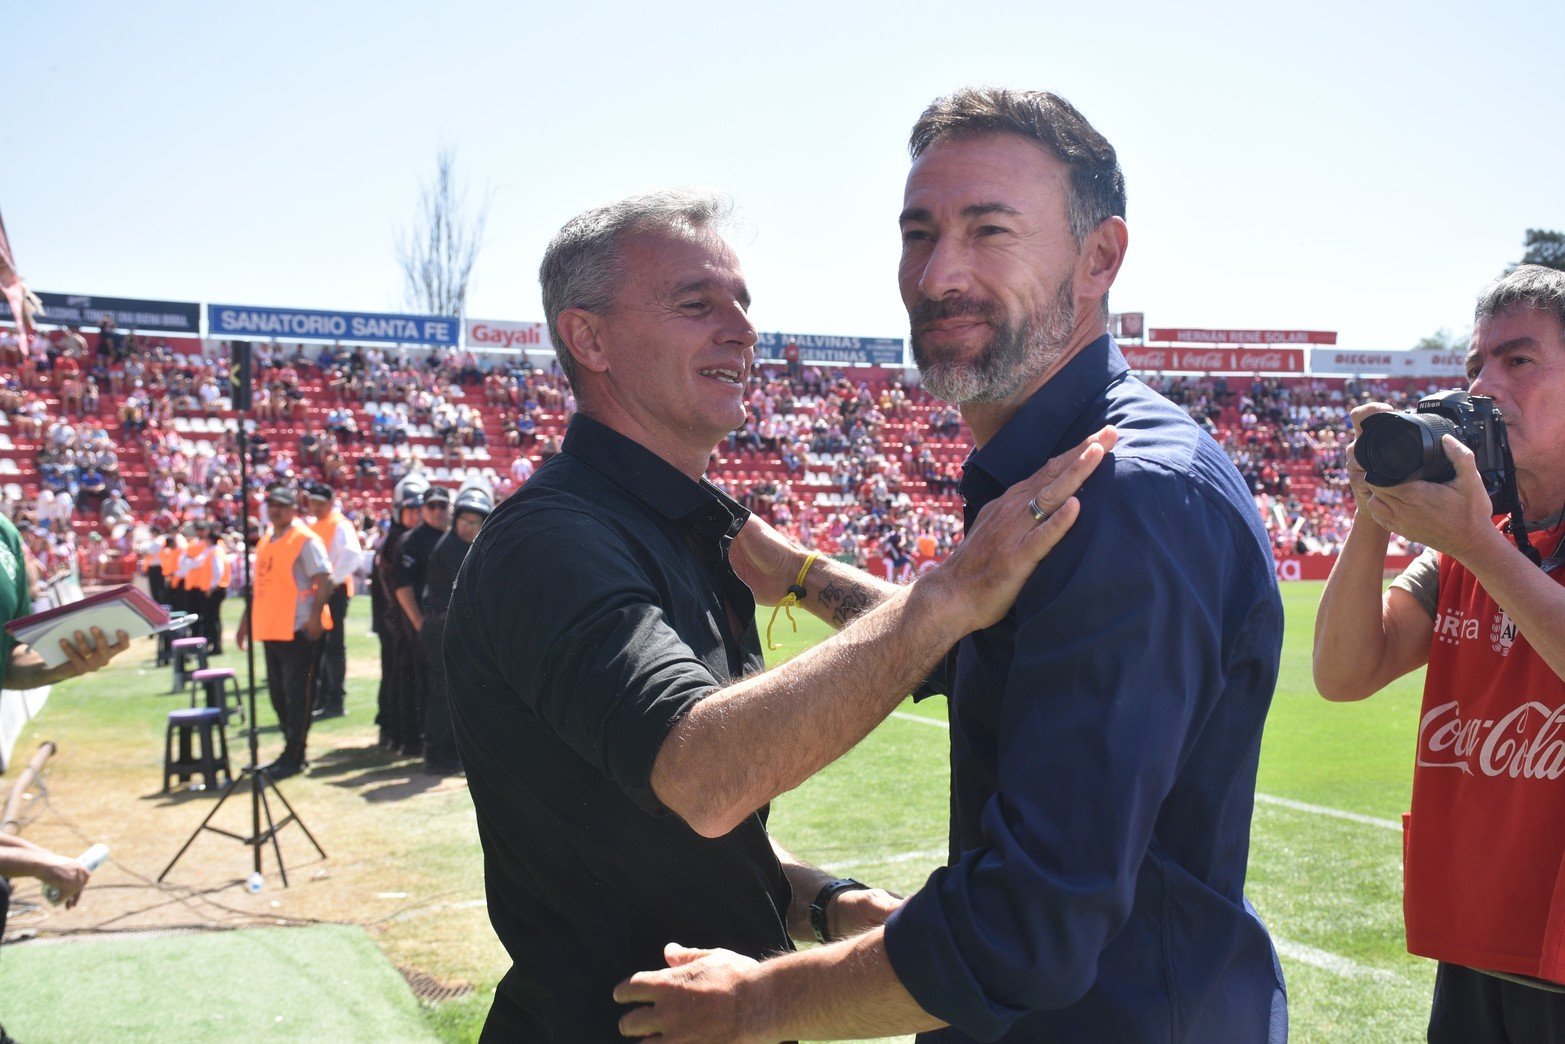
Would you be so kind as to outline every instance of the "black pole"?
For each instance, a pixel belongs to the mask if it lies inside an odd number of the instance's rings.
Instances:
[[[238,340],[230,343],[230,388],[232,404],[238,414],[237,443],[241,482],[241,526],[243,562],[244,619],[251,632],[246,643],[248,693],[250,773],[252,777],[252,837],[261,836],[261,811],[260,788],[254,781],[259,769],[256,702],[255,641],[253,635],[253,583],[251,564],[254,541],[250,526],[249,447],[247,427],[252,406],[253,366],[250,341]],[[253,845],[253,873],[261,873],[261,845]]]
[[[258,749],[258,719],[256,713],[255,640],[253,634],[253,579],[251,573],[251,559],[253,547],[249,510],[251,493],[248,483],[248,462],[249,452],[246,428],[248,408],[239,412],[237,439],[241,481],[241,511],[244,607],[244,619],[251,630],[246,643],[248,707],[249,772],[252,778],[252,837],[260,838],[261,832],[261,804]],[[253,844],[253,873],[261,874],[261,844]],[[248,385],[248,351],[246,351],[244,380]],[[248,394],[244,405],[248,406]]]

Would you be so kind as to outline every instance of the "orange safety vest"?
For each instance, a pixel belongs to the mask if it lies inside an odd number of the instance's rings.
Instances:
[[[268,531],[257,548],[251,628],[252,638],[263,641],[288,641],[294,639],[296,608],[300,600],[310,598],[310,589],[299,589],[293,578],[294,566],[306,543],[319,538],[296,517],[292,524],[279,535]],[[332,627],[329,611],[322,607],[322,624],[327,630]]]
[[[207,553],[208,549],[190,543],[182,552],[179,567],[185,570],[179,580],[180,586],[187,590],[205,591],[210,589],[211,568],[210,559]]]
[[[310,527],[313,532],[320,537],[327,550],[329,560],[338,525],[347,525],[347,521],[340,511],[334,506],[327,515],[320,518]],[[346,593],[350,598],[354,595],[353,579],[350,575],[345,582]]]
[[[158,560],[166,583],[171,583],[174,577],[177,568],[179,556],[181,552],[178,546],[171,547],[166,545],[158,550]]]
[[[213,546],[213,558],[216,575],[214,589],[220,588],[225,589],[230,586],[232,575],[232,560],[220,544]]]

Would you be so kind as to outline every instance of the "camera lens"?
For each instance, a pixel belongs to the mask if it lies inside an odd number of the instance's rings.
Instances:
[[[1445,417],[1428,414],[1380,413],[1366,418],[1362,425],[1362,433],[1355,447],[1355,457],[1366,470],[1367,481],[1372,485],[1392,486],[1416,479],[1437,482],[1447,481],[1454,476],[1454,471],[1446,457],[1440,440],[1445,433],[1458,434],[1458,427]]]

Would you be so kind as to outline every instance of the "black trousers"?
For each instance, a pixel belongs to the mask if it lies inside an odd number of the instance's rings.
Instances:
[[[263,641],[270,698],[282,730],[285,744],[282,759],[301,763],[305,761],[306,742],[314,703],[315,673],[318,657],[318,641],[310,639],[300,630],[291,641]]]
[[[1502,979],[1466,967],[1442,962],[1438,965],[1428,1036],[1430,1044],[1508,1044],[1512,1042],[1565,1040],[1565,994]]]
[[[381,634],[382,650],[382,673],[378,719],[382,745],[414,756],[422,753],[422,739],[421,702],[419,694],[421,667],[416,633],[406,619],[398,612],[388,609]]]
[[[450,707],[447,679],[443,659],[443,636],[445,616],[426,616],[419,640],[423,663],[424,705],[424,753],[426,761],[433,764],[450,765],[458,760],[458,756]]]
[[[346,585],[336,585],[327,603],[334,627],[326,632],[320,643],[320,661],[318,665],[318,706],[329,709],[342,709],[345,693],[346,658],[345,645],[345,622],[350,601]]]
[[[193,596],[199,598],[200,636],[207,638],[209,655],[221,654],[223,647],[221,608],[227,593],[226,588],[219,586],[208,592],[195,592]]]

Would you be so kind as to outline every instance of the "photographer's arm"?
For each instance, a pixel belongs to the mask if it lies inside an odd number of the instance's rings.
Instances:
[[[1362,700],[1426,662],[1433,620],[1410,594],[1395,588],[1381,594],[1390,531],[1378,521],[1371,509],[1381,489],[1367,485],[1364,471],[1348,447],[1348,471],[1358,507],[1349,534],[1327,581],[1316,617],[1313,650],[1313,679],[1320,694],[1332,701]],[[1359,407],[1351,414],[1356,434],[1364,416],[1391,409],[1379,403]]]
[[[1458,472],[1455,480],[1444,484],[1416,482],[1376,491],[1374,513],[1389,526],[1452,557],[1463,564],[1510,617],[1522,634],[1559,678],[1565,679],[1565,589],[1520,553],[1508,536],[1495,527],[1489,514],[1491,507],[1476,467],[1475,455],[1451,435],[1443,438],[1444,450]]]

